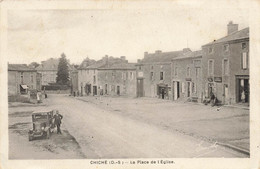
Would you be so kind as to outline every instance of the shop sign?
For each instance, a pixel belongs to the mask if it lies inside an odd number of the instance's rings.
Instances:
[[[191,78],[185,78],[186,81],[191,81]]]
[[[214,77],[214,81],[217,82],[221,83],[222,81],[222,77]]]

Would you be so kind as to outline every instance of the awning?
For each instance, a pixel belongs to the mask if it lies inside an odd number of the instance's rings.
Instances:
[[[28,86],[26,85],[19,85],[24,89],[28,89]]]

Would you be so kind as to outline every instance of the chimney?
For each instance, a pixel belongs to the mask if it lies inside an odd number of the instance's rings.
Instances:
[[[108,63],[108,55],[105,55],[102,59],[105,64],[107,65]]]
[[[158,54],[162,53],[162,51],[160,50],[156,50],[155,53]]]
[[[137,59],[137,63],[140,63],[141,61],[141,59]]]
[[[227,33],[228,35],[236,31],[238,31],[238,24],[233,24],[233,23],[231,20],[227,26]]]
[[[144,57],[145,59],[148,55],[148,52],[144,52]]]
[[[184,48],[183,51],[184,53],[191,52],[190,48]]]

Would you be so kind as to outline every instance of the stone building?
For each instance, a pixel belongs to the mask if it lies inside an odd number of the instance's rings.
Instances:
[[[173,100],[182,99],[188,100],[186,99],[188,99],[201,102],[202,98],[202,71],[201,67],[202,51],[200,50],[201,51],[188,52],[183,55],[178,56],[172,59],[172,90]]]
[[[249,28],[245,28],[241,30],[238,30],[238,25],[231,22],[227,25],[227,36],[224,37],[202,46],[203,54],[202,60],[203,76],[203,88],[205,97],[209,97],[212,92],[214,93],[217,98],[221,103],[226,104],[242,103],[249,104],[250,93],[249,90],[250,89],[249,84],[250,84],[249,77]]]
[[[36,68],[37,72],[41,73],[42,77],[42,85],[49,85],[49,83],[56,83],[56,79],[58,70],[59,59],[57,58],[51,58],[44,61],[42,61],[41,64],[37,67]],[[68,63],[69,72],[69,76],[70,76],[72,71],[73,71],[73,67],[69,64]]]
[[[137,89],[136,87],[137,93],[137,97],[144,97],[142,96],[151,97],[155,97],[164,99],[168,99],[172,98],[171,77],[171,62],[173,58],[184,55],[185,53],[189,53],[190,49],[186,48],[184,49],[179,51],[167,52],[163,52],[159,50],[155,51],[155,53],[150,53],[146,52],[144,53],[144,57],[142,60],[138,60],[138,63],[136,64],[137,78]]]
[[[117,63],[103,67],[98,69],[98,80],[100,88],[100,89],[104,95],[110,95],[115,96],[115,95],[136,96],[136,71],[135,64],[133,63],[128,63],[122,62],[124,63]]]
[[[13,95],[22,94],[26,94],[31,90],[40,90],[41,88],[41,74],[37,73],[37,71],[36,70],[29,67],[25,64],[8,64],[8,94],[9,96]]]
[[[102,87],[101,85],[100,87],[99,80],[101,78],[98,78],[99,69],[108,67],[113,64],[120,63],[127,63],[127,59],[126,61],[124,56],[123,56],[120,58],[115,58],[111,56],[109,57],[106,55],[101,59],[97,61],[92,60],[88,59],[83,61],[78,70],[78,88],[81,95],[98,95],[101,93],[99,92]]]

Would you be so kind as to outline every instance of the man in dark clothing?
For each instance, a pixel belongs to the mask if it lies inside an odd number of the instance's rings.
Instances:
[[[56,113],[53,118],[54,118],[54,123],[56,127],[57,125],[57,134],[61,134],[60,126],[61,124],[61,119],[64,117],[60,114],[59,113],[57,110]]]

